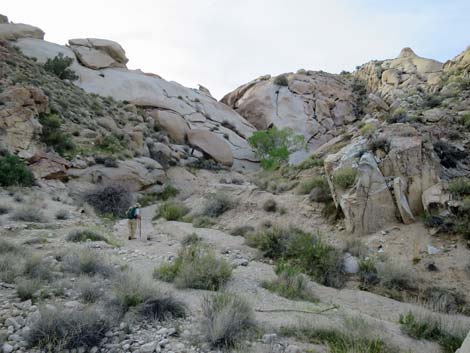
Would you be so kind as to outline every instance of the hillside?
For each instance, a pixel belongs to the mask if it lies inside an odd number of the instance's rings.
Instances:
[[[128,55],[118,43],[106,39],[74,38],[65,46],[45,41],[41,28],[12,22],[0,15],[0,353],[79,352],[214,352],[437,353],[470,352],[463,342],[470,329],[470,48],[445,63],[420,57],[407,47],[394,59],[364,63],[353,72],[334,74],[303,69],[274,77],[264,75],[230,92],[219,103],[203,85],[195,90],[153,74],[127,68]],[[289,152],[289,162],[265,169],[252,137],[274,128],[300,136],[305,144]],[[142,205],[142,217],[136,239],[129,239],[127,209],[137,201]]]

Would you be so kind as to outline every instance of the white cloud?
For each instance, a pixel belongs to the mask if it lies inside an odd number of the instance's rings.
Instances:
[[[171,0],[98,1],[84,0],[79,2],[15,0],[2,5],[2,11],[14,21],[27,23],[39,26],[46,32],[46,39],[63,44],[72,37],[97,37],[113,39],[122,44],[130,59],[129,67],[159,74],[169,80],[173,80],[192,87],[199,83],[205,85],[219,98],[224,94],[249,80],[266,73],[277,74],[302,68],[335,72],[352,69],[357,65],[373,59],[395,57],[403,46],[412,46],[420,55],[428,53],[439,56],[448,55],[460,45],[459,51],[465,47],[464,28],[468,34],[470,15],[463,15],[458,6],[433,8],[430,1],[428,7],[407,7],[406,2],[396,4],[404,9],[391,11],[390,7],[372,6],[369,0],[198,0],[175,1]],[[448,43],[436,42],[432,37],[445,38],[446,34],[453,39]],[[452,33],[458,27],[459,33]]]

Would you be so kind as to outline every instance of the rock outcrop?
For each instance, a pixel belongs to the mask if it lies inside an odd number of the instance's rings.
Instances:
[[[30,25],[24,24],[19,24],[3,22],[8,19],[3,18],[0,22],[0,40],[16,40],[20,38],[29,38],[44,39],[44,32],[40,29],[36,27]]]
[[[205,130],[197,129],[193,129],[188,132],[188,141],[190,145],[198,148],[218,162],[224,165],[231,167],[233,164],[234,159],[230,148],[228,144],[223,140],[215,134],[209,131]]]
[[[84,66],[93,69],[99,69],[111,67],[121,67],[125,68],[128,61],[123,48],[117,43],[113,41],[102,39],[88,38],[86,39],[73,39],[69,40],[69,44],[76,56],[79,62]]]

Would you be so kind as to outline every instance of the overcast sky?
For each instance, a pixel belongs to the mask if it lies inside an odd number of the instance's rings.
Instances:
[[[295,71],[300,68],[333,72],[349,70],[372,59],[394,58],[404,46],[410,46],[418,55],[444,61],[453,57],[470,45],[470,0],[190,0],[82,0],[78,1],[56,0],[3,0],[0,12],[8,16],[11,21],[36,25],[46,32],[45,40],[65,44],[69,38],[95,37],[115,40],[123,46],[129,59],[128,67],[158,74],[168,80],[176,81],[190,87],[196,87],[198,83],[207,86],[216,98],[261,75]]]

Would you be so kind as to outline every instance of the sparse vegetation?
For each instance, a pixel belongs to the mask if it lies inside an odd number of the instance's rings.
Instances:
[[[354,256],[360,258],[364,258],[368,253],[368,249],[364,242],[358,238],[354,237],[347,240],[344,247],[344,251],[349,253]]]
[[[226,194],[220,193],[213,193],[208,195],[202,213],[204,216],[213,217],[218,217],[229,210],[235,207],[236,203]]]
[[[66,236],[66,240],[70,242],[75,242],[96,241],[101,241],[108,242],[108,239],[102,235],[95,231],[88,229],[78,229],[73,231],[72,231]]]
[[[203,334],[209,343],[214,347],[232,347],[241,340],[255,327],[254,314],[249,304],[243,299],[231,293],[219,293],[212,296],[205,296],[202,305],[203,316],[202,325],[202,330]]]
[[[132,205],[133,197],[126,187],[118,184],[106,185],[99,186],[93,190],[85,194],[85,201],[93,207],[95,211],[102,215],[109,215],[117,217],[124,217],[128,208]]]
[[[316,167],[322,167],[324,163],[323,159],[318,158],[314,157],[310,157],[297,166],[296,169],[300,170],[304,170],[309,169]]]
[[[55,217],[58,220],[68,220],[70,217],[70,212],[67,210],[66,210],[63,209],[56,212]]]
[[[72,252],[65,255],[63,261],[63,269],[64,271],[80,275],[81,274],[91,276],[100,275],[104,277],[109,277],[115,273],[115,272],[112,266],[106,263],[106,261],[93,250],[85,248],[77,252]]]
[[[78,77],[75,72],[68,68],[73,63],[73,59],[69,57],[65,56],[61,53],[53,58],[49,58],[44,65],[44,69],[49,72],[53,74],[63,80],[67,79],[72,81],[78,79]]]
[[[170,184],[166,184],[168,185],[165,185],[160,195],[159,195],[162,200],[165,201],[178,195],[180,191]]]
[[[25,208],[18,209],[12,214],[10,218],[15,221],[19,221],[37,223],[42,223],[47,222],[47,220],[45,216],[40,209],[39,209],[32,207],[23,207]]]
[[[463,126],[465,130],[470,131],[470,113],[465,113],[467,114],[462,115],[459,121],[462,126]]]
[[[263,169],[270,170],[276,169],[287,162],[290,154],[295,151],[300,150],[304,145],[304,136],[294,134],[293,130],[288,128],[282,129],[277,129],[275,126],[264,131],[258,131],[252,134],[248,141],[255,150],[256,155],[260,160],[261,165]]]
[[[41,286],[41,282],[39,280],[35,279],[20,279],[16,284],[16,292],[21,301],[32,300],[33,300],[36,293],[37,293]]]
[[[288,78],[286,74],[283,74],[276,76],[274,80],[274,84],[278,85],[279,86],[288,86],[289,83]]]
[[[341,169],[334,173],[333,178],[333,180],[334,184],[342,188],[343,189],[347,189],[353,186],[354,183],[356,179],[357,174],[357,170],[351,167],[346,167]]]
[[[470,196],[470,179],[468,178],[456,178],[449,183],[449,192],[454,196],[460,198],[466,196]]]
[[[454,353],[462,344],[466,336],[469,327],[464,327],[457,325],[457,322],[451,323],[446,323],[439,317],[433,314],[423,312],[423,313],[408,312],[408,313],[400,316],[400,322],[402,331],[411,337],[418,339],[425,339],[438,342],[441,346],[444,353]]]
[[[376,127],[374,124],[370,123],[365,123],[359,130],[360,134],[363,136],[364,136],[368,137],[372,135],[376,129]]]
[[[225,284],[231,276],[232,270],[229,264],[224,259],[217,259],[211,250],[204,244],[199,241],[183,247],[176,258],[173,263],[163,265],[155,269],[154,273],[154,277],[163,281],[174,282],[177,287],[182,288],[188,288],[212,290],[217,290]]]
[[[243,226],[240,226],[235,228],[230,231],[230,234],[236,236],[240,236],[244,237],[251,233],[255,231],[255,228],[251,226],[247,225]]]
[[[54,114],[40,114],[39,121],[42,126],[41,141],[47,145],[53,147],[56,152],[63,156],[75,149],[75,145],[71,140],[69,135],[65,134],[61,129],[62,123],[62,119],[58,115]]]
[[[111,134],[102,138],[98,141],[97,142],[97,146],[99,150],[105,153],[114,154],[121,152],[124,148],[119,139],[115,136]]]
[[[171,201],[166,201],[158,209],[156,214],[156,218],[163,218],[169,221],[182,221],[184,216],[190,211],[185,205]]]
[[[94,303],[98,301],[104,294],[100,284],[94,282],[88,278],[82,278],[80,281],[78,286],[80,299],[85,303]]]
[[[21,159],[11,154],[7,154],[0,157],[0,186],[4,187],[9,186],[22,186],[27,187],[32,185],[34,181],[34,178],[32,173]]]
[[[216,223],[214,220],[214,218],[206,216],[200,216],[193,218],[193,219],[192,223],[194,227],[199,228],[209,228],[215,225]]]
[[[377,268],[378,274],[380,281],[381,285],[386,288],[400,291],[407,290],[411,290],[416,289],[417,284],[417,280],[414,275],[414,272],[407,267],[403,265],[391,262],[386,262],[381,266]]]
[[[276,212],[277,208],[277,204],[275,200],[273,199],[267,199],[263,204],[263,210],[267,212]]]
[[[434,150],[439,157],[441,165],[447,168],[456,168],[459,162],[467,157],[467,152],[464,150],[458,148],[452,144],[444,140],[439,140],[433,143]]]

